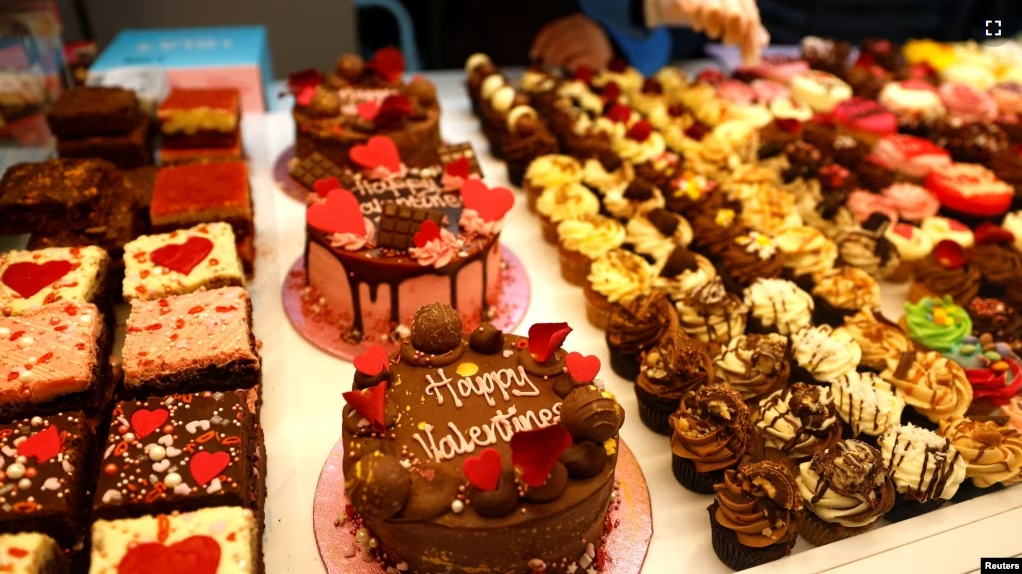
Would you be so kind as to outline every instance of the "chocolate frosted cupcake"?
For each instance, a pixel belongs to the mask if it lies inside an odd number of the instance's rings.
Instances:
[[[764,335],[756,334],[740,335],[730,340],[714,360],[714,371],[717,382],[724,383],[738,391],[746,401],[756,401],[787,386],[790,374],[790,368],[788,356],[788,342],[786,337],[773,333]]]
[[[869,309],[862,309],[859,313],[846,318],[841,330],[849,334],[860,347],[862,354],[860,362],[860,369],[867,369],[877,373],[883,372],[892,361],[897,362],[900,358],[902,353],[913,351],[915,346],[909,337],[894,323],[882,316],[879,312],[875,312]]]
[[[1013,235],[999,227],[983,224],[976,232],[976,243],[973,254],[973,264],[979,270],[981,281],[979,295],[986,297],[1001,297],[1008,286],[1022,282],[1022,255],[1013,245]]]
[[[635,171],[631,164],[622,160],[615,152],[608,149],[599,152],[595,158],[586,159],[583,168],[583,183],[601,197],[615,190],[625,189],[635,178]]]
[[[835,379],[831,387],[837,413],[848,429],[851,437],[863,440],[872,440],[899,425],[905,405],[904,400],[895,395],[891,385],[874,373],[861,373],[853,371]]]
[[[914,269],[914,281],[908,297],[910,301],[918,301],[924,298],[950,296],[958,305],[967,305],[979,292],[982,276],[977,265],[971,263],[967,253],[960,245],[950,240],[942,240],[936,246],[931,255],[920,262]]]
[[[840,261],[844,264],[862,269],[878,280],[889,276],[898,268],[900,261],[897,250],[891,242],[885,236],[887,228],[891,225],[891,221],[885,216],[879,213],[874,213],[869,218],[860,228],[847,230],[839,235],[836,239],[840,257]]]
[[[682,301],[697,289],[704,286],[717,277],[716,269],[710,261],[704,257],[693,252],[682,246],[676,246],[658,265],[657,272],[653,280],[653,287],[664,291],[672,301]]]
[[[889,521],[898,522],[935,510],[953,497],[967,476],[967,464],[950,440],[935,433],[909,424],[893,428],[879,438],[879,447],[890,477],[894,482],[897,493],[895,505],[886,517]]]
[[[803,226],[790,229],[774,237],[775,243],[784,256],[785,278],[793,280],[804,288],[811,289],[814,276],[830,271],[834,266],[838,256],[838,250],[836,244],[821,231],[812,227]]]
[[[638,296],[650,292],[652,280],[652,268],[642,257],[622,249],[613,249],[593,261],[584,291],[585,295],[587,316],[594,326],[605,330],[609,324],[611,315],[624,304]]]
[[[800,493],[805,501],[804,521],[799,533],[807,541],[817,546],[832,543],[867,531],[892,508],[896,496],[893,482],[887,475],[882,453],[862,441],[850,439],[836,443],[834,447],[816,453],[811,460],[800,464],[798,481]]]
[[[664,260],[678,246],[687,246],[691,243],[693,235],[692,229],[688,222],[681,216],[661,208],[657,208],[642,214],[637,214],[629,220],[626,226],[626,242],[639,254],[648,256],[657,262]]]
[[[723,563],[734,570],[744,570],[777,560],[791,553],[797,539],[803,520],[803,501],[795,478],[780,464],[767,461],[756,463],[744,463],[736,470],[728,470],[721,483],[715,485],[716,498],[709,508],[712,542],[715,553]]]
[[[812,384],[822,384],[829,383],[848,373],[856,370],[861,359],[862,351],[849,334],[840,329],[835,329],[827,324],[803,329],[791,336],[792,350],[791,364],[792,380]]]
[[[722,253],[727,250],[733,241],[747,233],[747,228],[741,223],[735,210],[727,207],[714,210],[708,210],[697,214],[689,220],[693,230],[693,241],[691,245],[692,249],[706,256],[713,261],[717,261]]]
[[[855,267],[843,266],[817,276],[812,294],[815,303],[814,322],[818,324],[828,324],[836,327],[842,325],[845,319],[863,309],[874,310],[879,308],[881,304],[880,288],[878,282],[866,272]]]
[[[612,315],[607,330],[606,337],[612,369],[624,379],[634,381],[639,374],[642,357],[669,333],[678,328],[678,317],[673,305],[662,291],[653,290],[647,294],[640,295],[628,302],[621,305]]]
[[[748,309],[737,296],[728,292],[718,276],[705,285],[695,290],[682,301],[676,304],[681,329],[691,336],[700,340],[711,348],[725,344],[745,332]]]
[[[531,162],[537,158],[545,155],[558,153],[558,144],[556,139],[539,119],[537,112],[529,106],[516,106],[509,111],[507,117],[507,132],[503,139],[503,152],[507,167],[510,182],[516,186],[522,186],[526,171]]]
[[[722,482],[725,470],[737,467],[746,453],[752,438],[752,426],[749,410],[738,392],[726,385],[711,384],[685,394],[677,411],[670,416],[670,425],[673,430],[671,441],[673,454],[672,461],[674,476],[682,486],[696,493],[709,494],[714,493],[714,485]]]
[[[758,279],[765,278],[779,278],[783,270],[784,259],[773,240],[769,237],[756,232],[751,232],[733,239],[721,254],[717,262],[727,285],[736,292],[745,289]]]
[[[999,424],[994,421],[979,421],[968,418],[957,417],[940,421],[939,435],[947,438],[965,461],[967,466],[966,475],[971,481],[971,485],[964,483],[954,497],[956,501],[964,499],[1019,482],[1022,468],[1022,436],[1016,428],[1006,424]]]
[[[670,332],[646,353],[636,382],[635,391],[638,402],[640,418],[646,426],[655,432],[665,435],[671,435],[670,415],[678,410],[681,399],[686,393],[703,387],[714,378],[712,362],[703,345],[678,330]]]
[[[624,243],[626,232],[624,226],[617,220],[600,215],[587,215],[579,218],[562,221],[557,226],[559,257],[562,277],[572,285],[585,286],[592,262],[609,251],[621,247]]]
[[[758,279],[744,290],[744,303],[750,309],[747,328],[750,332],[757,333],[775,332],[786,336],[790,335],[812,324],[814,306],[813,298],[794,283],[783,279]]]
[[[973,401],[973,389],[964,369],[952,360],[937,352],[905,352],[897,363],[891,363],[888,370],[881,374],[883,378],[894,386],[898,396],[925,418],[922,427],[929,423],[935,424],[944,419],[963,416]]]
[[[828,387],[795,383],[764,398],[753,411],[753,419],[758,437],[757,451],[753,455],[760,460],[770,460],[784,464],[795,474],[798,463],[811,457],[817,452],[834,447],[841,438],[842,427],[835,410],[831,391]]]
[[[967,308],[967,312],[972,320],[973,328],[973,335],[979,337],[985,334],[991,335],[994,339],[1004,341],[1013,347],[1022,337],[1022,317],[1015,308],[1007,305],[1002,301],[997,299],[976,297],[970,302]]]
[[[718,209],[723,206],[723,196],[715,182],[703,176],[690,171],[684,171],[671,180],[664,190],[666,205],[668,209],[690,219],[701,213]]]

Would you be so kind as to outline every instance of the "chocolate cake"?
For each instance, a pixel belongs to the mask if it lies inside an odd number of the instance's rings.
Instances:
[[[458,314],[449,305],[431,304],[416,312],[410,335],[392,358],[380,346],[373,346],[355,360],[357,371],[343,413],[345,491],[358,516],[355,522],[379,543],[375,555],[397,571],[463,574],[481,572],[583,572],[603,556],[601,543],[614,488],[618,430],[625,416],[614,396],[592,384],[601,367],[598,358],[565,351],[560,345],[571,330],[566,323],[533,324],[527,338],[504,333],[485,323],[465,337]],[[361,549],[368,560],[373,550]]]

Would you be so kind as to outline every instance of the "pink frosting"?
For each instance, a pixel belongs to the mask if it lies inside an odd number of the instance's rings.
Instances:
[[[790,83],[791,79],[796,76],[806,73],[810,68],[808,63],[802,60],[789,61],[791,62],[773,63],[764,61],[753,69],[756,74],[766,79],[773,80],[786,85]]]
[[[790,90],[783,84],[773,80],[762,79],[752,80],[751,87],[755,94],[756,100],[763,103],[768,103],[779,99],[790,98]]]
[[[503,227],[503,219],[491,221],[486,221],[473,209],[464,209],[459,222],[460,227],[468,234],[484,236],[492,236],[501,231]]]
[[[384,180],[392,178],[402,178],[407,175],[408,169],[405,164],[401,163],[398,172],[393,172],[382,166],[366,170],[362,172],[363,177],[370,180]]]
[[[445,229],[441,229],[439,237],[428,242],[422,247],[414,247],[409,249],[409,254],[416,259],[419,264],[423,266],[432,266],[439,269],[449,264],[461,249],[461,244],[451,232]]]
[[[1003,114],[1011,116],[1017,116],[1022,114],[1022,85],[1015,82],[997,83],[991,88],[990,94],[997,104],[999,111]]]
[[[718,97],[733,103],[742,104],[748,104],[753,102],[756,97],[755,91],[746,83],[735,80],[726,80],[717,85],[716,92]]]
[[[897,210],[901,218],[908,221],[918,222],[937,214],[941,205],[935,195],[927,189],[918,185],[907,183],[895,183],[880,192]]]
[[[938,92],[942,102],[947,109],[949,114],[953,117],[969,123],[988,123],[996,119],[998,111],[998,104],[991,96],[968,85],[958,83],[948,82],[941,85]]]
[[[887,135],[879,141],[869,159],[888,169],[916,178],[923,178],[936,166],[951,163],[950,155],[947,151],[928,140],[914,136],[901,134]]]
[[[898,210],[896,206],[889,198],[860,189],[851,192],[847,201],[846,205],[857,217],[861,221],[867,220],[871,214],[879,212],[885,215],[895,222],[898,220]]]
[[[328,236],[328,241],[332,247],[352,251],[356,251],[363,248],[375,238],[375,227],[370,219],[364,217],[365,227],[365,233],[361,235],[350,233],[333,233]]]

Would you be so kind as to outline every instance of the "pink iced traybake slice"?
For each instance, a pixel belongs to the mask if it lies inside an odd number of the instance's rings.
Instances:
[[[248,293],[240,287],[226,287],[222,289],[206,290],[150,301],[134,300],[131,304],[122,356],[125,386],[128,391],[145,394],[250,388],[259,382],[260,362],[251,328],[251,303]]]
[[[109,377],[105,368],[108,363],[105,327],[95,304],[54,303],[17,317],[0,317],[0,416],[14,416],[48,410],[44,405],[59,408],[87,396],[86,405],[76,403],[75,408],[96,405],[95,399],[106,390]]]

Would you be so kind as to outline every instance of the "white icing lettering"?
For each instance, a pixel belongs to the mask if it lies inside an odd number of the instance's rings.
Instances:
[[[560,403],[556,403],[551,409],[541,409],[537,412],[527,411],[521,415],[517,415],[517,408],[513,405],[509,407],[507,414],[500,410],[491,418],[489,423],[468,428],[466,433],[453,422],[446,423],[450,432],[438,439],[433,435],[434,427],[425,423],[422,428],[426,436],[425,440],[419,433],[413,433],[412,438],[421,446],[427,457],[439,463],[454,458],[459,455],[474,453],[477,447],[487,447],[495,444],[500,440],[509,443],[515,432],[542,428],[555,424],[559,419]]]

